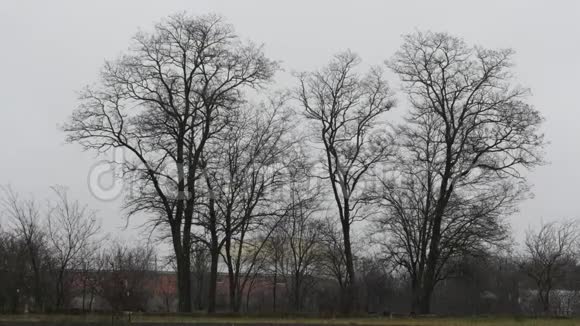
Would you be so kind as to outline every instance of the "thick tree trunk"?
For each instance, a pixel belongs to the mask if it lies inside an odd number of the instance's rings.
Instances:
[[[242,291],[236,291],[236,294],[233,308],[233,312],[238,313],[240,312],[242,303]]]
[[[547,290],[540,290],[539,293],[540,300],[542,305],[543,313],[545,316],[549,315],[550,311],[550,294],[551,290],[549,289],[545,289]]]
[[[356,282],[354,266],[354,260],[352,252],[352,248],[350,238],[350,226],[348,212],[342,222],[343,238],[344,243],[345,259],[346,268],[347,274],[347,282],[343,296],[343,313],[347,315],[351,314],[355,308],[356,300],[357,302],[356,293]],[[345,214],[348,210],[348,206],[345,210]]]
[[[228,270],[228,284],[229,304],[230,310],[231,312],[235,312],[236,300],[236,288],[237,286],[235,280],[234,271],[229,258],[228,260],[227,258],[226,263]],[[226,254],[229,250],[229,245],[227,241],[226,244]]]
[[[231,312],[237,312],[239,311],[239,307],[237,303],[237,296],[238,298],[237,291],[237,284],[235,278],[235,277],[232,271],[230,271],[229,276],[229,300],[230,308]]]
[[[428,288],[424,288],[422,291],[419,304],[419,313],[422,314],[430,314],[431,312],[431,305],[430,307],[432,293],[432,289]]]
[[[211,258],[210,271],[210,275],[208,293],[208,313],[211,314],[215,313],[216,309],[217,280],[218,265],[219,257],[219,253],[217,250],[217,244],[212,239],[212,247],[210,251]]]
[[[210,241],[210,255],[211,259],[210,266],[210,272],[208,290],[208,314],[212,314],[216,312],[217,279],[218,268],[220,251],[220,247],[218,238],[216,221],[217,219],[215,209],[215,198],[211,194],[209,202],[209,229],[211,238]],[[208,179],[206,181],[208,188],[211,189],[211,185]]]
[[[190,260],[189,255],[181,254],[183,255],[177,255],[177,275],[178,297],[178,312],[191,312],[192,307],[191,302],[191,288],[190,265]]]
[[[420,280],[414,280],[412,286],[412,296],[411,311],[411,315],[424,314],[428,314],[431,312],[430,307],[431,298],[432,294],[432,288],[427,288],[423,283],[422,285]]]
[[[420,314],[429,314],[431,297],[436,281],[437,264],[440,258],[441,226],[443,215],[448,201],[448,197],[454,187],[451,187],[447,193],[444,189],[447,189],[447,181],[444,180],[441,187],[440,198],[433,216],[433,224],[431,234],[431,240],[429,248],[429,252],[427,257],[425,273],[421,285],[421,293]]]
[[[294,308],[295,312],[300,312],[301,308],[300,295],[300,279],[299,272],[295,272],[294,281]]]
[[[56,285],[56,306],[57,310],[62,310],[64,303],[64,268],[61,268],[58,273],[58,275]]]
[[[411,309],[411,313],[409,313],[413,316],[419,313],[420,313],[421,298],[420,281],[415,278],[412,281],[411,287],[412,291]]]

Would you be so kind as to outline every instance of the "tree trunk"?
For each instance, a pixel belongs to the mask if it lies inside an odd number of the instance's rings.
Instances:
[[[208,292],[208,313],[211,314],[215,313],[216,309],[217,280],[218,263],[219,257],[219,253],[217,249],[217,241],[212,240],[212,247],[210,251],[211,259],[210,272],[210,276]]]
[[[540,300],[542,304],[543,313],[545,316],[549,315],[550,309],[550,294],[551,290],[550,289],[546,289],[545,291],[540,290],[539,293]]]
[[[342,221],[343,238],[344,244],[345,257],[345,261],[347,273],[347,282],[345,290],[343,294],[344,298],[343,299],[343,313],[346,315],[350,314],[353,310],[356,302],[356,281],[354,268],[354,264],[351,245],[350,236],[350,225],[349,221],[348,206],[345,209],[345,217]]]
[[[57,310],[61,310],[63,308],[64,300],[64,267],[59,270],[57,278],[56,291],[56,306]]]
[[[242,291],[238,289],[237,289],[235,293],[236,293],[235,298],[233,309],[234,314],[235,313],[239,313],[241,308],[242,300]]]
[[[424,283],[422,284],[420,279],[416,280],[413,280],[412,289],[412,294],[411,315],[424,314],[430,314],[430,305],[432,293],[432,288],[427,288]]]
[[[182,254],[180,255],[176,255],[177,259],[177,269],[178,301],[179,299],[178,310],[180,312],[191,312],[192,307],[191,302],[191,288],[190,265],[190,261],[189,254]]]
[[[230,255],[229,257],[230,243],[229,238],[225,243],[226,259],[225,259],[228,272],[228,285],[229,303],[230,311],[233,312],[235,311],[235,305],[236,297],[235,299],[236,292],[236,288],[234,272]]]
[[[433,217],[432,235],[427,258],[425,271],[421,286],[421,293],[420,314],[430,314],[430,303],[431,297],[436,281],[436,276],[437,264],[440,258],[441,225],[443,216],[448,200],[448,194],[452,192],[452,187],[447,193],[442,190],[441,192],[439,201]],[[447,182],[443,181],[442,189],[447,189]]]
[[[204,308],[203,295],[204,289],[204,285],[207,275],[204,270],[197,273],[198,274],[196,282],[197,283],[196,287],[197,287],[196,299],[197,303],[197,310],[203,310]]]
[[[301,304],[300,299],[301,301],[300,295],[301,297],[300,290],[300,277],[299,272],[295,272],[294,283],[294,306],[295,312],[300,312],[301,308]]]
[[[230,310],[233,312],[237,312],[236,309],[236,290],[237,286],[235,281],[235,277],[232,269],[231,266],[228,266],[228,270],[229,270],[228,274],[229,282],[229,300]]]
[[[432,288],[423,288],[421,292],[421,295],[419,305],[419,313],[422,314],[430,314],[431,310],[430,309],[431,298],[432,292]]]
[[[273,304],[272,309],[273,307],[273,312],[276,312],[276,308],[277,290],[277,262],[274,271],[272,292]]]
[[[93,289],[91,289],[90,299],[89,302],[89,306],[88,308],[91,313],[93,310],[93,305],[95,294]]]
[[[420,312],[421,300],[421,292],[419,283],[420,281],[416,279],[416,277],[413,278],[411,286],[412,290],[411,312],[410,314],[413,316]]]

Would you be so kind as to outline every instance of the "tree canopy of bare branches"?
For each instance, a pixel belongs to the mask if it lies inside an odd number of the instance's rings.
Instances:
[[[325,171],[322,177],[329,180],[342,228],[347,272],[347,287],[353,287],[356,279],[350,240],[350,231],[352,223],[365,217],[360,212],[365,199],[361,189],[365,178],[374,167],[385,160],[390,154],[390,141],[380,123],[383,114],[394,106],[391,92],[383,76],[383,71],[378,67],[373,67],[363,76],[355,70],[362,60],[354,53],[347,51],[336,55],[328,65],[318,71],[298,75],[299,79],[298,97],[303,107],[306,118],[312,121],[316,128],[315,140],[323,145]],[[345,311],[350,310],[352,303],[346,303]],[[352,298],[353,292],[345,295]]]
[[[391,234],[393,253],[398,260],[411,274],[414,292],[413,309],[421,313],[429,313],[431,296],[434,286],[444,275],[444,264],[455,252],[479,244],[500,239],[503,234],[501,217],[513,211],[517,202],[527,190],[520,173],[523,168],[531,168],[541,163],[543,136],[539,130],[542,118],[537,110],[525,102],[527,90],[513,85],[510,69],[513,50],[492,50],[470,46],[460,39],[443,33],[418,32],[405,37],[401,49],[386,63],[401,78],[411,106],[405,124],[397,129],[398,156],[393,168],[395,175],[383,179],[382,199],[386,210],[383,222]]]
[[[270,80],[278,65],[265,57],[261,47],[239,40],[232,27],[213,15],[195,17],[179,14],[170,17],[155,26],[152,32],[141,32],[135,36],[128,52],[116,60],[108,61],[102,70],[100,83],[86,89],[81,96],[81,104],[64,127],[68,141],[81,144],[84,148],[104,152],[114,148],[123,148],[128,156],[122,166],[134,181],[138,195],[127,198],[126,205],[129,216],[139,212],[147,213],[154,227],[162,226],[170,236],[177,262],[180,311],[191,311],[190,253],[192,242],[191,236],[197,184],[201,172],[200,168],[205,144],[228,124],[230,111],[236,109],[243,101],[243,89],[257,87]]]
[[[37,309],[42,310],[44,305],[44,292],[46,292],[43,285],[41,272],[43,268],[43,258],[46,254],[46,234],[42,220],[41,209],[36,201],[32,198],[24,198],[21,196],[9,186],[1,186],[0,206],[4,214],[3,215],[8,218],[8,225],[22,241],[26,252],[26,258],[30,263],[33,273],[34,291],[33,289],[35,304]]]
[[[206,243],[212,256],[209,290],[209,311],[214,311],[218,258],[222,255],[228,271],[230,287],[230,303],[232,310],[238,311],[241,305],[242,293],[249,277],[254,271],[254,264],[263,242],[250,241],[252,237],[260,233],[267,219],[276,217],[276,191],[285,176],[285,155],[292,147],[294,143],[290,136],[289,110],[286,106],[286,96],[281,94],[269,98],[267,102],[253,107],[240,108],[230,119],[230,123],[224,127],[224,133],[209,143],[205,161],[204,180],[206,185],[204,198],[200,198],[200,213],[194,224],[201,227],[203,231],[196,239]],[[242,272],[243,262],[246,258],[251,258],[246,270]],[[247,257],[243,250],[255,252]],[[267,229],[266,236],[272,231]],[[251,245],[258,246],[250,250]]]
[[[287,183],[284,188],[284,195],[281,199],[285,208],[282,218],[273,227],[273,233],[267,242],[265,254],[269,256],[267,263],[270,272],[274,274],[274,280],[273,290],[277,289],[276,284],[278,279],[285,280],[287,296],[294,311],[299,312],[303,309],[304,301],[311,289],[313,279],[319,270],[322,253],[321,245],[322,241],[322,223],[316,216],[321,208],[320,186],[312,184],[309,176],[312,168],[302,151],[297,151],[297,158],[287,165]],[[273,296],[277,296],[274,291]]]
[[[527,231],[524,245],[524,255],[523,259],[520,263],[520,268],[533,280],[537,287],[539,301],[545,314],[550,313],[550,297],[552,292],[564,276],[565,268],[570,265],[575,265],[580,235],[577,223],[569,221],[560,223],[555,222],[544,224],[536,231],[530,229]]]
[[[62,187],[52,187],[57,199],[51,205],[47,220],[47,238],[55,260],[57,277],[56,288],[56,305],[57,309],[61,309],[64,304],[66,285],[65,273],[69,270],[78,268],[80,261],[80,255],[95,241],[101,230],[100,224],[96,217],[96,212],[89,209],[87,206],[69,198],[66,188]]]

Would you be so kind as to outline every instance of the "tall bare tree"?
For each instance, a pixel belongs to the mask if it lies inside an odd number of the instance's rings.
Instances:
[[[316,141],[323,144],[325,170],[322,177],[329,180],[342,228],[347,272],[346,294],[347,301],[344,309],[347,313],[352,307],[354,297],[355,271],[350,236],[352,223],[363,218],[364,214],[359,213],[365,197],[361,191],[361,184],[372,169],[387,158],[390,152],[390,142],[380,125],[382,114],[391,109],[394,104],[390,90],[383,76],[383,71],[375,66],[364,76],[355,71],[361,60],[357,55],[347,51],[336,55],[328,65],[319,71],[300,74],[299,79],[298,97],[304,109],[306,117],[314,123],[316,130]]]
[[[520,268],[533,280],[537,287],[538,293],[538,298],[543,310],[544,315],[550,313],[550,297],[553,291],[560,281],[562,282],[567,267],[576,265],[575,259],[577,255],[580,233],[576,222],[563,222],[561,223],[553,222],[542,225],[539,230],[535,231],[531,229],[527,231],[524,245],[524,256],[520,264]]]
[[[418,136],[407,127],[397,128],[397,133],[403,142],[405,152],[390,167],[397,172],[380,179],[379,207],[383,213],[375,221],[378,228],[379,243],[390,259],[408,273],[413,293],[412,311],[419,312],[429,249],[433,236],[432,204],[434,200],[433,186],[440,170],[429,163],[421,163],[433,159],[430,153],[436,153],[438,144],[430,144],[430,138]],[[461,184],[450,198],[443,218],[440,242],[440,255],[436,263],[434,285],[439,282],[455,275],[454,261],[466,255],[477,255],[489,247],[503,244],[509,235],[509,229],[503,218],[515,209],[514,204],[517,203],[526,187],[519,183],[513,184],[501,181],[488,183],[484,180],[472,180],[468,183]],[[479,191],[463,192],[466,187],[477,186]],[[434,124],[424,123],[421,128],[432,129]]]
[[[170,17],[155,26],[151,33],[140,32],[135,36],[128,52],[116,60],[107,62],[102,71],[100,83],[85,90],[81,97],[81,104],[64,127],[68,141],[80,143],[84,148],[104,152],[114,148],[123,148],[128,157],[122,164],[124,171],[134,177],[137,194],[127,198],[126,205],[129,217],[140,212],[149,214],[153,227],[161,227],[171,240],[177,263],[179,311],[191,311],[190,253],[192,242],[191,236],[197,185],[203,152],[207,141],[221,131],[228,122],[228,112],[242,103],[242,91],[248,87],[258,87],[270,79],[278,65],[265,57],[261,47],[240,41],[230,25],[224,23],[221,18],[212,15],[196,17],[179,14]]]
[[[402,243],[420,248],[413,259],[420,259],[413,307],[421,313],[429,313],[431,295],[438,279],[442,260],[446,257],[448,243],[465,239],[447,231],[451,229],[463,230],[467,227],[489,229],[494,221],[489,218],[514,204],[522,179],[520,172],[522,168],[530,168],[540,163],[543,137],[539,130],[542,119],[538,111],[524,101],[528,91],[513,84],[510,72],[513,50],[492,50],[470,46],[460,39],[443,33],[417,33],[405,37],[401,48],[387,64],[401,78],[411,106],[406,125],[398,135],[402,138],[401,155],[408,163],[418,166],[409,179],[406,171],[395,177],[396,188],[401,188],[401,193],[392,196],[404,196],[403,200],[390,200],[393,209],[408,208],[403,204],[410,203],[417,208],[403,213],[408,216],[401,220],[400,227],[411,229],[418,237],[406,238],[407,231],[403,232]],[[458,225],[454,222],[457,215],[469,217]],[[421,197],[413,195],[414,189],[420,189]],[[408,242],[414,239],[420,240],[419,244]],[[386,192],[392,191],[393,187],[387,187]],[[405,224],[413,220],[418,223]],[[403,188],[413,188],[409,192]]]
[[[242,291],[244,287],[242,280],[251,274],[252,267],[242,273],[242,260],[249,258],[243,252],[251,237],[260,233],[266,224],[265,220],[275,216],[276,206],[271,202],[276,189],[282,182],[284,175],[284,155],[294,143],[289,137],[290,120],[285,96],[273,96],[265,103],[254,108],[248,107],[242,108],[230,117],[230,124],[224,128],[223,133],[210,144],[207,151],[208,157],[205,163],[206,198],[200,206],[205,207],[196,222],[205,231],[200,239],[208,245],[212,257],[209,290],[209,311],[215,310],[215,283],[217,279],[217,267],[219,255],[222,254],[228,271],[230,290],[230,303],[232,311],[237,311],[241,308]],[[250,242],[259,247],[253,249],[257,256],[262,246],[254,241]]]

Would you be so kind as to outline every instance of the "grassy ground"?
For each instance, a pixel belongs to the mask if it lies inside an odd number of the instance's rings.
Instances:
[[[240,325],[244,326],[251,325],[279,325],[290,326],[311,325],[362,326],[459,326],[465,325],[484,326],[537,326],[544,325],[565,326],[580,325],[580,319],[543,319],[521,318],[498,318],[494,317],[486,318],[372,318],[341,318],[333,319],[311,318],[269,318],[247,317],[204,317],[176,316],[132,315],[130,324],[139,325],[180,325],[229,326]],[[124,315],[112,317],[111,315],[0,315],[0,325],[35,325],[39,326],[50,325],[81,325],[86,324],[99,325],[124,325],[129,324],[129,315]]]

